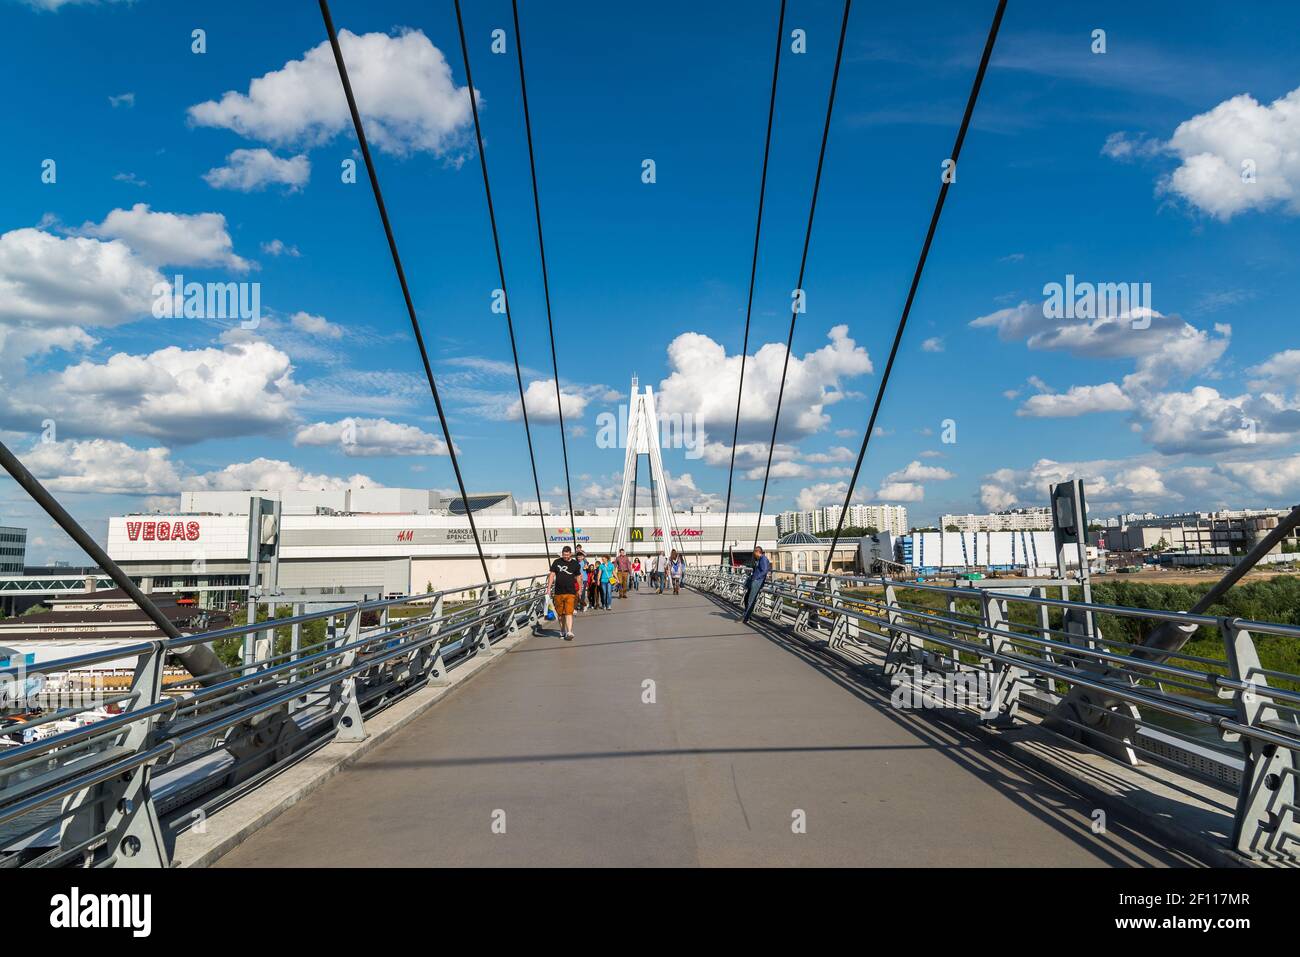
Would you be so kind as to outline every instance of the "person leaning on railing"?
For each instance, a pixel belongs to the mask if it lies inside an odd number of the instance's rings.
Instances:
[[[746,594],[745,607],[742,617],[742,622],[748,622],[753,612],[762,589],[771,570],[771,564],[760,545],[754,548],[754,562],[746,583]]]

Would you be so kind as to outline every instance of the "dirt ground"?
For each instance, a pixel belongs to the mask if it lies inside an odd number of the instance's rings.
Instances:
[[[1103,576],[1094,576],[1094,580],[1119,581],[1131,581],[1148,584],[1189,584],[1212,583],[1224,575],[1230,566],[1216,566],[1211,568],[1195,569],[1162,570],[1146,569],[1138,573],[1124,574],[1110,572]],[[1247,573],[1243,581],[1267,579],[1279,576],[1298,576],[1295,570],[1256,569]]]

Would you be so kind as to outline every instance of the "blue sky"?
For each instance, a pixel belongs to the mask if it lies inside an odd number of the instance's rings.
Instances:
[[[9,146],[0,156],[6,199],[0,221],[0,429],[6,442],[99,534],[110,514],[166,504],[180,488],[313,487],[350,480],[449,489],[453,479],[364,173],[348,185],[339,170],[356,149],[316,4],[195,3],[5,0],[0,6],[0,55],[19,94],[8,98]],[[857,490],[860,500],[906,503],[919,524],[943,513],[1042,503],[1048,481],[1083,476],[1094,512],[1291,504],[1300,492],[1300,364],[1294,310],[1300,189],[1300,45],[1286,4],[1012,2]],[[725,484],[778,2],[615,5],[560,1],[520,4],[576,502],[609,505],[623,453],[598,446],[597,415],[618,409],[633,373],[662,391],[661,406],[696,417],[708,437],[701,454],[666,451],[677,503],[719,502]],[[768,510],[841,501],[994,5],[956,1],[853,10],[796,335]],[[469,487],[533,494],[504,318],[490,309],[497,278],[452,3],[333,3],[377,163]],[[736,507],[756,508],[771,419],[842,4],[790,0],[786,28],[807,31],[807,53],[784,51],[747,372]],[[509,2],[465,3],[469,41],[519,343],[544,494],[558,506],[563,482]],[[262,324],[152,316],[151,286],[180,272],[187,281],[259,283]],[[1152,312],[1045,319],[1043,287],[1073,274],[1080,283],[1150,283]],[[0,490],[0,520],[33,528],[29,560],[80,557],[8,482]],[[490,52],[494,28],[507,30],[508,56]],[[642,160],[655,160],[656,182],[642,183]],[[194,29],[205,30],[206,53],[191,52]]]

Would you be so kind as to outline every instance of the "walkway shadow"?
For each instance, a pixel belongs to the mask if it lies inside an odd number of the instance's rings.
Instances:
[[[1144,867],[1148,864],[1108,839],[1111,835],[1127,842],[1161,864],[1172,867],[1206,866],[1190,855],[1168,847],[1155,838],[1133,828],[1142,821],[1125,821],[1112,814],[1106,834],[1093,835],[1087,809],[1092,802],[1065,782],[1046,775],[1014,755],[985,740],[965,713],[935,709],[926,711],[924,716],[895,708],[890,701],[890,690],[882,671],[868,666],[856,667],[774,623],[756,616],[746,627],[813,668],[864,703],[925,742],[925,746],[934,749],[1079,846],[1113,867]],[[732,605],[714,595],[702,595],[720,609],[710,614],[740,622]]]

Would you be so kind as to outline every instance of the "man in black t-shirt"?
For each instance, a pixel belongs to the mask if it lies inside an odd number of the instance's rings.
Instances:
[[[547,579],[547,591],[552,595],[555,612],[561,628],[561,638],[570,641],[575,637],[572,628],[581,565],[573,556],[571,547],[566,545],[561,549],[561,557],[552,562]]]

